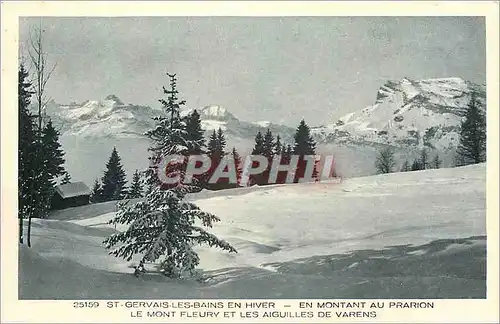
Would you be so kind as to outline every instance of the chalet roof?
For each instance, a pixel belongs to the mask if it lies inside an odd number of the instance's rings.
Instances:
[[[74,183],[70,183],[56,186],[56,192],[63,198],[67,198],[80,196],[89,195],[91,194],[91,191],[84,182],[72,182]]]

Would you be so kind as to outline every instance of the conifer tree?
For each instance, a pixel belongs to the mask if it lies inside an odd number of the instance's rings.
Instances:
[[[188,142],[188,148],[187,155],[199,155],[203,153],[205,148],[204,132],[201,126],[201,119],[199,114],[196,109],[193,112],[187,115],[185,119],[187,136]]]
[[[268,128],[263,139],[263,151],[262,155],[266,157],[268,162],[267,168],[261,174],[261,181],[260,179],[261,184],[269,184],[269,179],[270,171],[272,166],[273,160],[275,153],[275,144],[274,137],[272,133]]]
[[[194,245],[205,244],[232,252],[237,252],[230,244],[209,233],[205,228],[210,228],[214,222],[220,221],[215,215],[201,211],[194,203],[185,201],[185,194],[190,191],[190,187],[178,182],[174,187],[166,188],[159,182],[146,197],[141,201],[132,205],[127,202],[119,203],[119,209],[116,217],[109,223],[114,224],[129,224],[128,230],[111,235],[104,242],[112,255],[129,260],[138,253],[141,257],[139,262],[135,269],[135,275],[145,272],[145,263],[160,262],[160,269],[166,276],[176,277],[185,273],[191,273],[199,263],[199,257],[193,249]],[[181,137],[186,134],[183,130],[178,115],[179,104],[177,96],[175,75],[169,75],[171,79],[171,86],[169,90],[163,89],[169,96],[164,105],[167,115],[155,119],[156,127],[151,131],[146,133],[152,141],[150,150],[154,160],[169,155],[174,152],[179,153],[187,148],[181,144],[188,141]],[[150,168],[151,172],[146,176],[158,178],[157,172],[164,172]],[[154,184],[155,180],[148,183]]]
[[[411,167],[408,161],[409,160],[405,160],[402,166],[400,171],[403,172],[407,172],[411,170]]]
[[[42,142],[45,161],[44,169],[48,174],[49,180],[54,180],[55,178],[65,174],[64,165],[65,162],[64,157],[64,153],[59,142],[59,133],[54,127],[50,119],[46,124],[42,132]]]
[[[180,116],[181,107],[186,104],[186,100],[178,100],[177,80],[175,75],[169,75],[170,81],[170,85],[169,89],[163,87],[163,93],[167,96],[166,100],[162,98],[158,100],[162,104],[164,112],[162,115],[154,117],[153,120],[156,123],[157,127],[149,131],[144,134],[153,142],[149,148],[151,155],[149,158],[150,166],[145,172],[146,184],[148,191],[161,184],[164,188],[176,185],[170,185],[162,184],[157,175],[157,167],[163,158],[170,155],[175,155],[188,156],[189,148],[194,146],[189,138],[185,122]],[[180,182],[182,182],[182,175],[186,165],[187,159],[182,163],[170,164],[166,169],[161,171],[168,177],[177,175],[181,175]]]
[[[283,150],[280,136],[278,134],[274,143],[274,154],[279,155],[281,155]]]
[[[210,158],[218,156],[218,141],[217,134],[215,130],[213,130],[213,131],[209,138],[207,146],[207,154]]]
[[[289,165],[290,161],[291,161],[291,157],[293,153],[293,150],[291,145],[285,145],[284,142],[281,146],[280,163],[282,165]],[[288,175],[288,171],[278,171],[277,177],[276,179],[276,183],[281,184],[281,183],[285,183]]]
[[[420,164],[420,161],[417,159],[416,158],[412,164],[411,169],[411,171],[415,171],[422,170],[422,168]]]
[[[236,148],[233,147],[231,154],[234,161],[236,172],[236,176],[238,184],[240,183],[242,175],[242,163],[241,158],[239,154],[236,149]]]
[[[218,153],[221,157],[225,155],[227,153],[225,152],[226,146],[226,140],[224,136],[224,134],[221,128],[219,128],[217,132],[217,149]]]
[[[90,196],[90,202],[93,203],[98,203],[102,201],[101,193],[102,187],[101,189],[101,184],[97,178],[96,178],[93,185]]]
[[[429,168],[429,159],[427,151],[425,148],[423,148],[420,153],[420,158],[419,165],[422,171]]]
[[[394,168],[396,164],[394,158],[394,151],[389,147],[382,149],[379,153],[377,157],[375,165],[377,172],[377,173],[381,174],[390,173],[394,172]]]
[[[111,155],[106,165],[106,170],[102,179],[101,200],[106,201],[124,199],[126,192],[126,176],[125,172],[121,163],[121,159],[115,146],[112,151]]]
[[[41,148],[39,150],[37,154],[38,158],[41,163],[40,168],[37,172],[37,185],[38,195],[36,202],[37,216],[41,218],[47,217],[51,207],[51,203],[57,181],[58,178],[66,173],[64,169],[64,153],[59,142],[59,133],[54,127],[50,119],[49,119],[42,129],[40,141]]]
[[[254,147],[251,154],[254,155],[264,155],[265,153],[265,149],[264,138],[261,132],[259,130],[255,137],[255,142]],[[250,175],[248,181],[250,185],[255,185],[253,184],[261,185],[266,183],[267,182],[265,178],[264,171],[263,173],[252,175]],[[258,167],[259,163],[258,161],[252,161],[251,165],[248,166],[254,168]]]
[[[19,242],[24,244],[23,225],[23,218],[31,218],[34,214],[34,202],[36,198],[35,191],[36,191],[35,184],[36,157],[37,145],[38,143],[34,129],[35,127],[33,117],[29,110],[30,98],[33,93],[30,89],[32,85],[28,79],[28,73],[22,63],[18,72],[18,106],[19,114],[18,143],[18,207],[19,229]]]
[[[442,164],[442,160],[440,160],[439,155],[437,152],[431,163],[431,167],[435,169],[439,169],[440,168]]]
[[[456,158],[458,166],[479,163],[486,161],[486,117],[477,100],[476,96],[473,94],[467,108],[465,117],[461,124],[460,137],[459,144],[457,150],[457,158]]]
[[[260,131],[256,134],[254,147],[252,153],[252,155],[262,155],[264,152],[264,139]]]
[[[274,138],[272,133],[268,128],[264,136],[263,143],[263,152],[262,154],[269,159],[273,159],[275,146]]]
[[[136,198],[141,198],[143,195],[143,189],[141,181],[141,176],[138,170],[135,170],[133,177],[132,182],[130,186],[128,197],[133,199]]]
[[[295,174],[294,182],[298,182],[305,174],[307,163],[312,163],[312,161],[306,161],[304,157],[307,155],[315,155],[316,145],[315,141],[312,137],[309,126],[305,122],[303,118],[298,127],[294,136],[294,141],[293,154],[299,156],[297,167]],[[314,179],[317,175],[317,169],[318,168],[314,167],[312,176]]]
[[[208,142],[207,153],[211,161],[210,169],[205,173],[205,178],[204,182],[206,187],[212,189],[222,189],[228,186],[226,185],[221,185],[223,179],[218,179],[218,183],[214,184],[210,184],[208,183],[211,178],[224,157],[226,156],[225,148],[226,146],[226,141],[223,132],[221,128],[216,131],[214,130],[210,137]]]
[[[293,153],[299,155],[314,155],[316,148],[316,144],[311,134],[310,129],[303,119],[302,119],[298,127],[294,136],[294,140],[295,140],[293,149]]]

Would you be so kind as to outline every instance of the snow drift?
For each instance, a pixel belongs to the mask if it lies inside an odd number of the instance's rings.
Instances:
[[[466,167],[391,174],[352,179],[339,184],[329,182],[244,188],[214,192],[204,191],[191,197],[203,210],[214,213],[222,219],[212,230],[218,237],[229,242],[239,251],[237,255],[201,247],[197,249],[201,259],[200,276],[192,280],[173,280],[154,273],[138,278],[133,277],[131,264],[108,255],[102,244],[105,237],[119,229],[105,224],[114,214],[110,203],[74,208],[57,214],[57,220],[35,220],[33,227],[33,248],[20,247],[19,290],[21,299],[138,298],[432,298],[486,298],[486,176],[485,163]]]

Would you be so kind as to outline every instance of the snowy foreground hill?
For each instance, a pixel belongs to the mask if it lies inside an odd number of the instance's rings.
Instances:
[[[206,248],[197,248],[201,258],[201,280],[174,280],[152,273],[139,278],[132,276],[131,263],[108,255],[100,242],[116,230],[105,223],[113,216],[115,206],[111,202],[59,211],[49,220],[35,220],[33,227],[33,248],[20,247],[19,290],[21,299],[130,298],[400,298],[486,298],[486,166],[482,164],[466,167],[391,174],[351,179],[338,183],[330,182],[245,188],[213,192],[202,192],[189,197],[203,209],[217,214],[221,220],[212,231],[238,249],[237,255]]]

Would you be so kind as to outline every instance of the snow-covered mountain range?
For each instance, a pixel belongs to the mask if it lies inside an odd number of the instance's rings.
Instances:
[[[355,143],[370,143],[387,144],[400,147],[427,147],[432,149],[447,150],[457,147],[459,136],[459,127],[463,117],[463,113],[470,101],[471,93],[475,93],[479,101],[484,107],[486,94],[484,86],[477,85],[459,78],[448,78],[421,80],[417,81],[405,78],[399,82],[389,81],[378,90],[374,104],[359,111],[353,112],[339,118],[337,122],[331,124],[312,128],[313,132],[318,140],[322,142]]]
[[[116,95],[109,95],[104,100],[89,100],[82,103],[72,103],[68,105],[59,105],[52,101],[48,106],[48,114],[60,127],[60,131],[63,136],[71,135],[83,138],[100,138],[104,137],[119,138],[144,137],[144,133],[154,126],[152,117],[162,114],[161,109],[131,104],[124,104]],[[253,123],[239,120],[225,108],[217,105],[212,105],[197,109],[202,121],[202,127],[208,134],[219,128],[225,131],[227,136],[253,140],[258,131],[265,132],[268,127],[273,133],[282,134],[289,138],[293,133],[294,129],[287,126],[266,122]],[[183,116],[190,113],[192,109],[182,111]]]
[[[398,81],[389,81],[377,91],[373,105],[350,113],[324,125],[310,127],[318,145],[318,154],[336,154],[344,177],[374,174],[373,163],[378,147],[388,145],[395,146],[398,163],[415,157],[418,150],[424,146],[439,153],[444,161],[444,166],[448,165],[458,143],[460,123],[472,93],[476,94],[479,101],[484,106],[486,94],[484,85],[478,85],[460,78],[447,78],[420,80],[405,79]],[[153,127],[152,117],[163,113],[159,108],[123,103],[115,94],[102,99],[62,105],[52,102],[47,106],[47,113],[61,130],[61,141],[66,154],[67,167],[75,180],[80,179],[90,184],[101,172],[114,145],[118,148],[128,173],[147,167],[146,152],[149,142],[142,134]],[[248,154],[253,146],[254,138],[258,131],[265,132],[268,127],[276,135],[280,135],[285,143],[291,143],[296,125],[281,125],[269,121],[251,122],[240,120],[225,107],[210,105],[198,108],[207,137],[220,126],[225,132],[229,149],[236,147],[243,155]],[[184,110],[183,115],[191,110]]]

